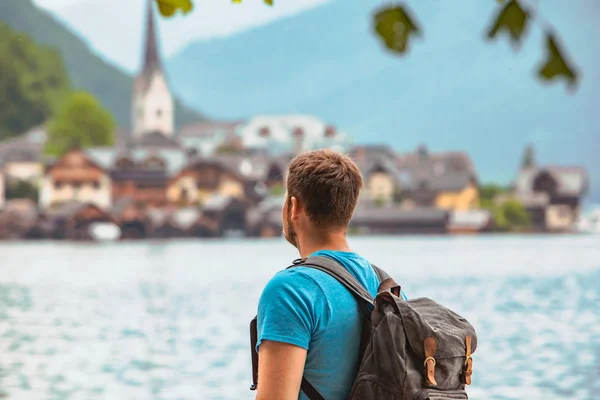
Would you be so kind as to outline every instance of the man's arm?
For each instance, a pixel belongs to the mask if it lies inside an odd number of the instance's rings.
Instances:
[[[299,395],[301,382],[307,355],[307,351],[303,348],[290,344],[268,340],[264,340],[259,348],[259,364],[258,373],[257,400],[297,400]]]

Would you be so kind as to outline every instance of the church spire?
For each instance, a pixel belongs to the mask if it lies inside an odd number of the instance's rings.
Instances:
[[[145,37],[144,56],[142,69],[144,74],[150,73],[158,69],[161,69],[161,62],[158,49],[156,29],[155,25],[153,4],[154,6],[154,0],[147,0],[147,13]]]
[[[135,137],[151,132],[160,132],[166,135],[171,135],[174,130],[174,119],[173,100],[161,61],[158,43],[157,27],[155,19],[154,0],[147,0],[147,6],[144,39],[142,51],[142,63],[141,70],[134,81],[132,97],[132,130]]]

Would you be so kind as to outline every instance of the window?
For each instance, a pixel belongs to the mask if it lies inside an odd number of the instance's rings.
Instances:
[[[63,186],[63,182],[61,181],[55,181],[54,183],[54,187],[56,190],[60,190]]]
[[[73,183],[73,187],[75,190],[79,190],[81,187],[81,183],[79,182],[75,182]]]
[[[129,169],[133,167],[133,162],[129,159],[125,157],[121,157],[123,158],[118,159],[116,163],[117,169],[126,170],[124,169]]]
[[[198,171],[198,180],[201,182],[211,182],[215,180],[216,178],[216,172],[214,168],[209,168]]]
[[[547,194],[551,197],[554,196],[558,187],[557,181],[554,178],[548,171],[544,171],[539,174],[535,178],[533,182],[533,188],[534,192],[542,192]]]
[[[147,159],[144,163],[145,168],[148,169],[157,170],[161,170],[165,168],[166,167],[165,162],[161,159],[157,157],[152,157]]]
[[[558,214],[559,218],[564,219],[565,219],[569,218],[571,214],[568,206],[560,206],[558,209]]]

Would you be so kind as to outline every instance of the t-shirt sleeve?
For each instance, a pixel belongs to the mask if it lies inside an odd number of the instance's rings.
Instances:
[[[257,352],[262,340],[269,340],[287,343],[301,347],[308,350],[312,334],[315,330],[317,309],[324,298],[317,283],[305,274],[296,270],[284,270],[275,275],[268,283],[263,291],[258,304],[257,325],[258,333]]]

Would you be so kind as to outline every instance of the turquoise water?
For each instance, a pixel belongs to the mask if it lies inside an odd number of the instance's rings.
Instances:
[[[249,391],[250,371],[248,323],[255,313],[257,299],[267,279],[297,256],[291,247],[280,239],[256,241],[185,241],[78,245],[58,243],[0,244],[0,393],[11,399],[252,399],[254,393]],[[491,237],[395,238],[353,238],[352,246],[392,273],[409,296],[431,296],[471,320],[479,333],[479,347],[474,356],[473,384],[469,389],[471,399],[600,399],[600,236]]]

